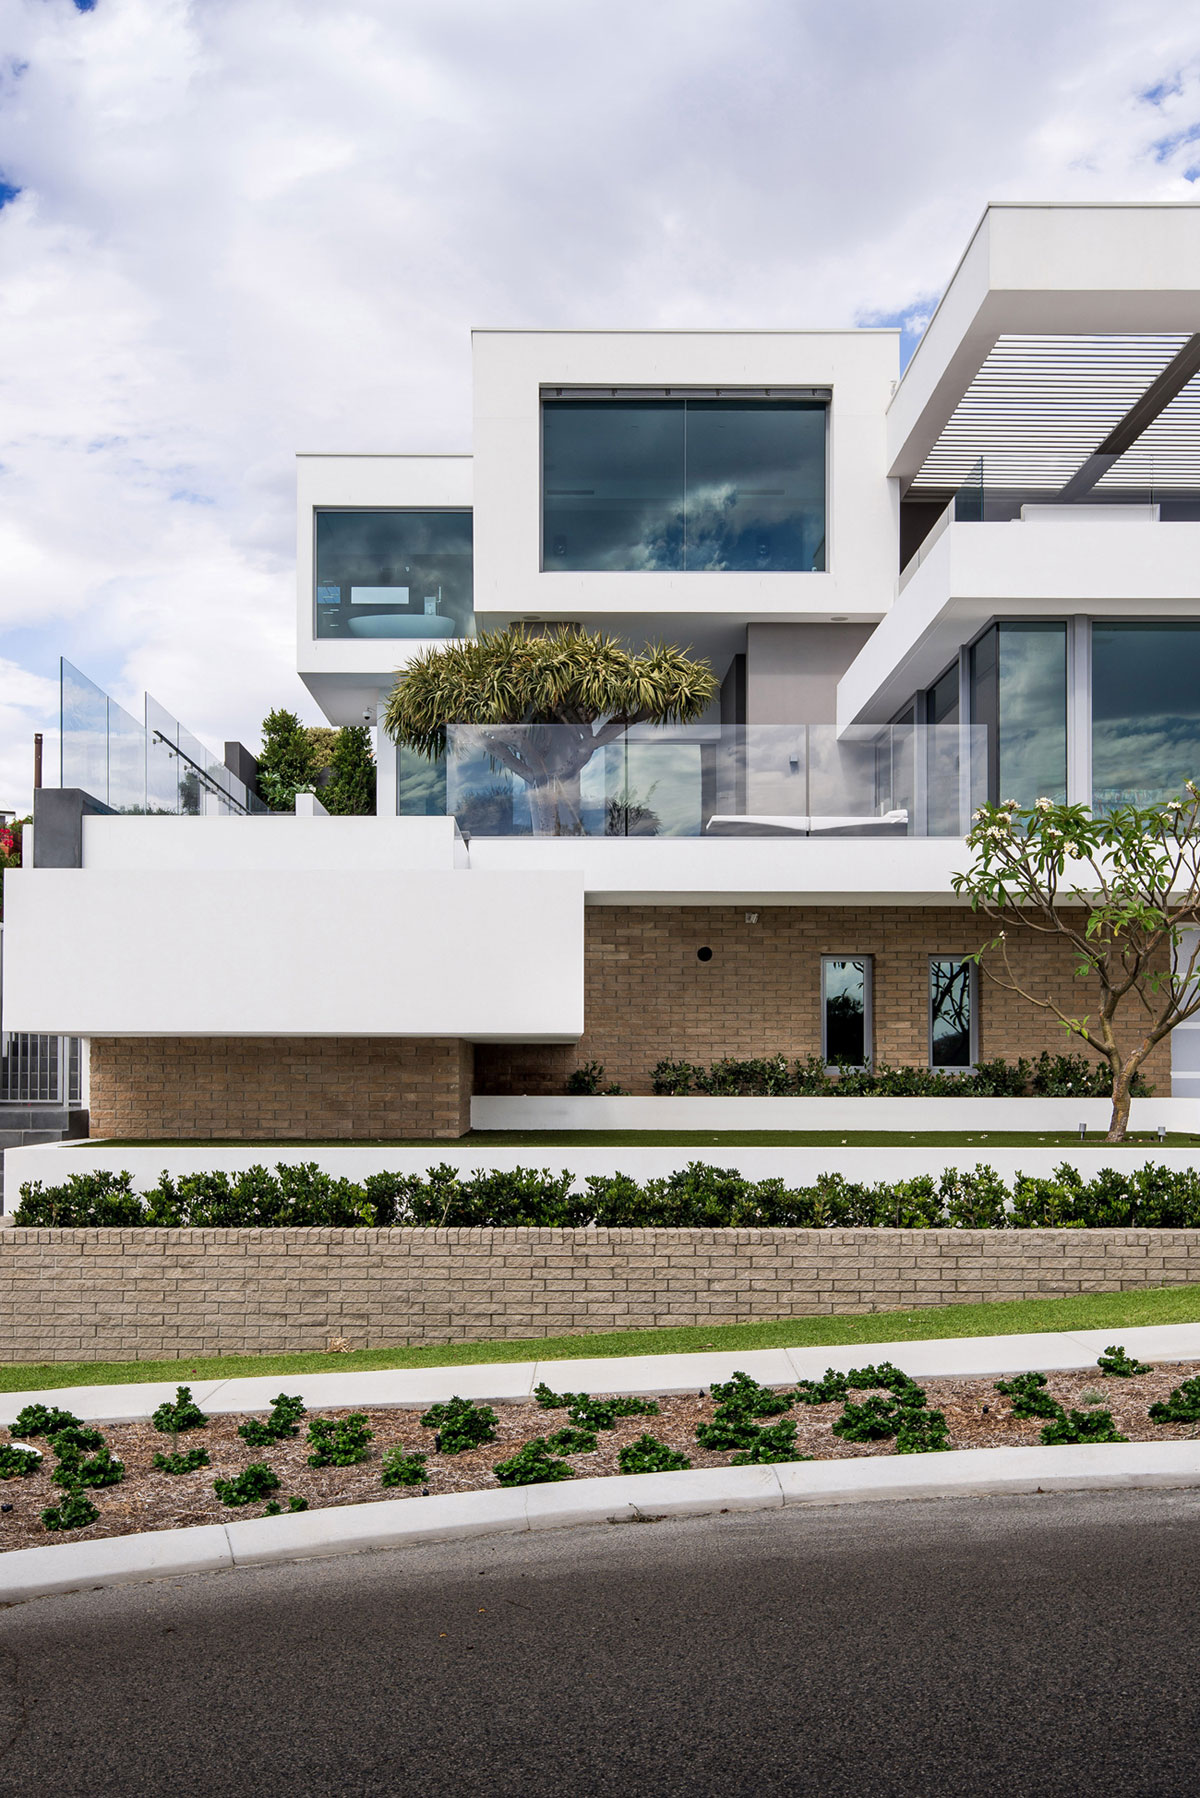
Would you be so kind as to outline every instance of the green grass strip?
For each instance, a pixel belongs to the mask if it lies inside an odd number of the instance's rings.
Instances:
[[[191,1357],[161,1361],[14,1364],[0,1368],[0,1391],[44,1390],[65,1386],[221,1379],[246,1376],[367,1369],[412,1369],[541,1360],[757,1349],[775,1347],[828,1347],[896,1341],[1086,1329],[1108,1329],[1200,1321],[1200,1283],[1166,1288],[852,1315],[806,1317],[738,1325],[671,1328],[537,1339],[380,1348],[338,1354],[306,1353],[253,1356]]]

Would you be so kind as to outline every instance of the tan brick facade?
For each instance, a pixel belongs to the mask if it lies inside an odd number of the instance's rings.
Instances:
[[[747,923],[745,905],[731,906],[588,906],[586,913],[585,1033],[577,1046],[479,1045],[476,1057],[476,1092],[497,1094],[560,1092],[571,1069],[590,1060],[603,1063],[606,1077],[634,1093],[649,1093],[651,1068],[661,1059],[708,1063],[721,1057],[804,1056],[821,1052],[820,961],[828,953],[872,956],[875,1059],[894,1065],[927,1065],[928,957],[973,952],[995,933],[985,921],[961,907],[757,907],[757,923]],[[1078,1051],[1056,1019],[979,977],[980,1055],[986,1059]],[[1013,931],[1012,964],[1037,992],[1049,989],[1069,1010],[1088,1010],[1089,989],[1073,979],[1070,959],[1060,943]],[[1170,1046],[1161,1046],[1148,1065],[1147,1077],[1161,1095],[1170,1092]],[[697,959],[701,947],[712,948],[711,960]]]
[[[647,1327],[700,1325],[1174,1285],[1200,1280],[1200,1231],[619,1230],[479,1229],[88,1230],[10,1229],[0,1234],[0,1359],[22,1362],[323,1350],[335,1335],[355,1347],[529,1337]]]
[[[456,1137],[468,1130],[473,1067],[472,1046],[454,1039],[329,1037],[315,1038],[200,1038],[92,1038],[90,1054],[90,1129],[93,1136],[135,1139],[335,1140]]]

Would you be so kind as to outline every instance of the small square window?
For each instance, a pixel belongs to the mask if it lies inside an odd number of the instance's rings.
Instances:
[[[870,1064],[872,1024],[871,1009],[871,957],[822,957],[822,1054],[826,1066],[864,1067]]]
[[[962,957],[931,957],[929,963],[929,1065],[935,1069],[967,1069],[975,1064],[977,1050],[976,966],[974,962]]]

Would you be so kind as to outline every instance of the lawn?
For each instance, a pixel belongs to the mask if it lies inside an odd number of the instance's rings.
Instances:
[[[442,1152],[457,1148],[627,1148],[676,1147],[710,1151],[746,1147],[958,1147],[976,1150],[1031,1147],[1078,1148],[1082,1142],[1078,1130],[1033,1132],[969,1131],[959,1130],[913,1132],[883,1131],[685,1131],[575,1130],[473,1131],[454,1139],[273,1140],[265,1143],[232,1139],[91,1139],[62,1145],[64,1149],[203,1149],[234,1148],[253,1151],[268,1163],[278,1151],[300,1148],[308,1150],[382,1148],[424,1149]],[[1120,1153],[1123,1149],[1143,1152],[1164,1147],[1189,1148],[1200,1146],[1200,1134],[1173,1132],[1160,1139],[1154,1132],[1129,1133],[1123,1145],[1107,1145],[1103,1129],[1088,1130],[1085,1145]]]
[[[866,1314],[808,1317],[715,1327],[687,1327],[515,1341],[499,1341],[372,1349],[338,1354],[306,1353],[253,1356],[194,1357],[165,1361],[17,1364],[0,1367],[0,1390],[9,1392],[81,1385],[199,1380],[304,1372],[427,1368],[484,1363],[771,1348],[869,1344],[878,1342],[1084,1329],[1110,1329],[1200,1321],[1200,1284],[1167,1288]]]

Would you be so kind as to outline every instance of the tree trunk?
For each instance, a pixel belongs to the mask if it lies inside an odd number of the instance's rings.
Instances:
[[[1129,1121],[1131,1098],[1130,1090],[1137,1068],[1125,1063],[1114,1069],[1112,1099],[1112,1110],[1106,1142],[1119,1143],[1124,1141]]]
[[[574,836],[582,834],[580,778],[580,770],[572,774],[556,775],[526,784],[533,834],[540,836]]]

